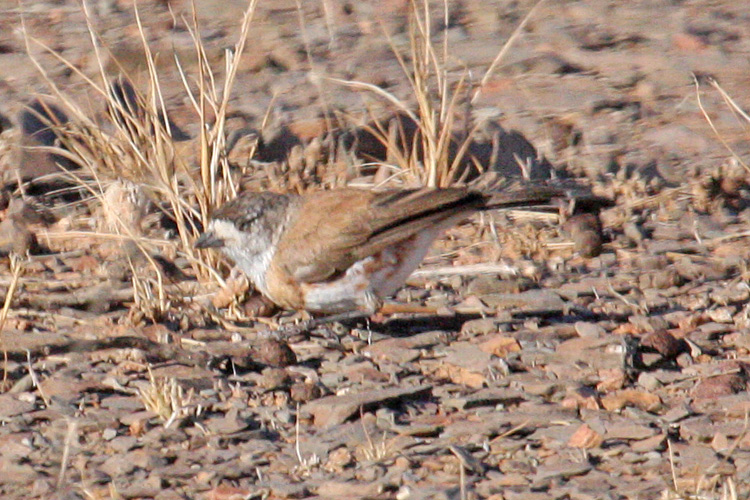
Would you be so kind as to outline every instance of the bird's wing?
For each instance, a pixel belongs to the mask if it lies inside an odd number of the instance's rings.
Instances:
[[[303,204],[299,207],[300,213],[296,223],[287,229],[289,236],[280,241],[275,260],[284,263],[285,271],[299,281],[310,283],[320,282],[345,271],[354,263],[408,238],[421,231],[469,213],[483,205],[485,199],[482,194],[462,188],[399,190],[377,192],[348,188],[307,195]]]

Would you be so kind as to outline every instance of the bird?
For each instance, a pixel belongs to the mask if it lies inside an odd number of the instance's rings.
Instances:
[[[396,293],[420,264],[434,241],[446,230],[477,211],[499,208],[526,207],[549,202],[556,199],[571,199],[569,190],[547,184],[528,184],[522,187],[508,190],[485,191],[463,186],[439,188],[388,189],[380,191],[349,187],[295,194],[246,191],[217,209],[194,245],[198,249],[216,248],[245,273],[255,288],[280,308],[333,315],[353,313],[367,315],[376,314],[385,299]],[[591,206],[606,205],[606,201],[590,195],[587,200]]]

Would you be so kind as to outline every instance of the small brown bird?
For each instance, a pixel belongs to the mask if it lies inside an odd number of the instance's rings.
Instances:
[[[568,198],[570,193],[561,188],[543,184],[498,192],[486,193],[464,187],[375,191],[347,188],[297,195],[266,192],[244,192],[214,213],[207,229],[196,242],[196,248],[217,247],[243,271],[258,290],[276,304],[284,308],[331,314],[357,312],[371,314],[377,311],[385,298],[394,294],[419,265],[432,244],[445,230],[478,210],[524,206],[547,203],[556,198]]]

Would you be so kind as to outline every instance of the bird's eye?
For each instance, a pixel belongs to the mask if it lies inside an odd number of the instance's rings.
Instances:
[[[253,225],[258,218],[258,213],[256,212],[252,212],[245,215],[242,220],[242,225],[245,226],[249,226]]]

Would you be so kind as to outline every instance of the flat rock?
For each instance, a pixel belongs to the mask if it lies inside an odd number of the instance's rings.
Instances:
[[[560,314],[564,311],[565,303],[558,294],[550,290],[531,290],[524,292],[511,294],[505,293],[484,294],[481,298],[488,306],[501,310],[512,310],[527,314]]]
[[[342,396],[330,396],[318,399],[303,406],[302,410],[312,415],[316,426],[325,428],[342,423],[362,408],[366,410],[380,404],[392,403],[402,399],[419,399],[429,394],[432,388],[429,384],[408,388],[396,388],[368,391],[357,394],[350,394]]]

